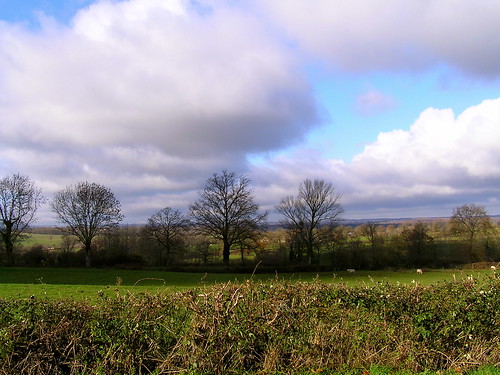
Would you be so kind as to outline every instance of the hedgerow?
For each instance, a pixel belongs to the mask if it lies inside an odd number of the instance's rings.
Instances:
[[[301,373],[307,371],[336,371],[369,369],[375,366],[410,372],[452,370],[460,372],[484,366],[498,366],[500,362],[500,281],[493,277],[480,281],[445,282],[429,286],[373,283],[359,288],[319,283],[293,283],[277,280],[266,283],[249,282],[220,284],[172,294],[119,294],[111,298],[103,294],[99,303],[93,304],[68,300],[60,301],[31,299],[15,300],[0,300],[0,371],[6,374],[156,374],[179,373]]]

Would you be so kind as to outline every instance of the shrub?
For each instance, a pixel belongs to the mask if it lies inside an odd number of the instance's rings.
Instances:
[[[29,248],[21,252],[20,257],[20,261],[23,265],[28,266],[33,266],[37,267],[44,266],[53,266],[55,263],[55,255],[47,249],[41,245],[34,245]]]
[[[298,373],[310,370],[342,371],[348,369],[390,368],[396,371],[467,370],[486,365],[496,366],[500,361],[500,281],[492,276],[484,281],[449,282],[431,286],[379,284],[350,288],[343,285],[329,285],[318,282],[294,284],[278,280],[267,283],[246,282],[221,284],[173,294],[118,294],[112,298],[103,296],[98,305],[74,301],[0,300],[0,369],[3,373],[44,374],[56,373],[83,374],[87,373],[122,374],[189,372],[194,373],[276,373]]]

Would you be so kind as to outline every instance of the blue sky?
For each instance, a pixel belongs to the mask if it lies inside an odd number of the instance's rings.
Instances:
[[[63,23],[68,23],[78,10],[92,3],[92,0],[60,0],[56,1],[48,0],[25,0],[21,1],[13,0],[0,0],[1,17],[2,21],[27,23],[31,27],[39,27],[37,15],[41,12],[58,20]]]
[[[452,108],[458,115],[470,106],[478,104],[486,98],[495,98],[499,93],[498,82],[480,82],[468,81],[461,77],[453,77],[448,67],[440,67],[430,71],[417,74],[403,73],[395,74],[380,72],[353,76],[340,73],[327,75],[315,74],[312,78],[315,89],[330,115],[330,120],[325,127],[311,134],[310,138],[320,146],[324,138],[332,139],[334,143],[332,147],[325,150],[327,156],[349,160],[356,154],[361,152],[365,145],[374,141],[379,133],[399,129],[407,129],[427,107]],[[387,106],[369,108],[363,113],[357,106],[357,98],[370,91],[379,92],[391,98],[393,102]],[[453,79],[444,86],[449,79]]]
[[[121,200],[127,222],[144,222],[153,212],[166,206],[186,210],[210,175],[225,168],[251,177],[257,202],[272,213],[274,205],[285,195],[294,195],[305,177],[329,180],[341,194],[346,218],[449,216],[454,207],[467,203],[483,204],[490,214],[500,214],[500,51],[496,45],[500,32],[497,26],[500,4],[492,0],[423,2],[418,0],[329,1],[325,0],[132,0],[126,1],[58,0],[0,1],[0,175],[21,172],[33,178],[49,198],[55,191],[83,179],[109,185]],[[51,222],[51,215],[46,207],[40,213],[41,221]]]

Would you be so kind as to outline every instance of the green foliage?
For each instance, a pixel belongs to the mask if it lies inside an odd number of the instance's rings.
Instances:
[[[244,246],[243,259],[241,252],[242,248],[238,245],[231,247],[229,255],[230,271],[252,273],[258,263],[260,272],[295,272],[331,270],[339,271],[351,268],[367,270],[411,268],[451,268],[473,262],[489,262],[492,266],[500,261],[500,228],[496,227],[476,238],[472,247],[469,241],[460,236],[453,236],[450,230],[451,225],[444,221],[429,222],[402,222],[396,225],[372,224],[370,233],[363,233],[364,226],[349,226],[323,227],[318,229],[312,262],[308,264],[304,243],[292,233],[279,229],[260,232],[258,238]],[[92,253],[94,267],[112,267],[130,269],[140,269],[152,266],[165,266],[159,259],[160,246],[145,235],[140,226],[122,226],[94,239]],[[53,228],[33,228],[29,238],[22,240],[16,260],[16,265],[62,267],[81,267],[85,265],[85,250],[78,250],[83,246],[74,236],[63,236]],[[221,261],[222,243],[210,236],[199,236],[192,231],[183,234],[176,244],[168,270],[190,272],[228,272],[228,266]],[[30,253],[30,248],[40,244],[44,247],[43,261]]]
[[[113,298],[102,292],[99,303],[30,299],[0,300],[0,372],[31,374],[72,373],[76,374],[93,373],[109,374],[222,373],[347,373],[359,374],[365,371],[376,374],[399,372],[413,373],[421,371],[465,371],[488,365],[495,366],[500,362],[500,281],[493,276],[478,282],[474,279],[426,286],[379,283],[355,287],[326,284],[318,281],[293,283],[277,280],[267,283],[248,281],[241,283],[230,282],[169,294],[125,294],[118,292]]]

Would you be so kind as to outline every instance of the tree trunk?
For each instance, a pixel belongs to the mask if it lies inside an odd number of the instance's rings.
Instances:
[[[171,254],[172,250],[171,245],[168,245],[166,249],[165,258],[164,262],[167,267],[170,265],[171,261]]]
[[[6,241],[6,251],[8,266],[13,266],[14,264],[14,258],[13,254],[14,250],[14,246],[10,239]]]
[[[166,252],[165,257],[165,265],[168,266],[170,265],[170,257],[172,249],[172,245],[171,241],[167,239],[165,248]]]
[[[89,243],[85,245],[86,255],[85,264],[86,262],[86,268],[91,268],[91,244]]]
[[[468,262],[470,263],[474,262],[475,258],[474,253],[474,233],[473,233],[469,236],[468,251]]]
[[[314,254],[314,243],[313,228],[310,228],[307,234],[306,245],[308,260],[308,265],[311,265],[313,260]]]
[[[225,240],[224,239],[223,246],[223,260],[224,264],[228,265],[229,266],[230,247],[230,244]]]
[[[5,245],[6,252],[7,258],[7,263],[10,267],[14,265],[14,259],[13,255],[14,249],[14,244],[12,238],[12,223],[7,221],[4,221],[5,229],[5,233],[3,237]]]
[[[308,261],[308,265],[311,265],[312,263],[314,252],[313,248],[313,244],[308,242],[307,245],[307,251]]]
[[[164,263],[163,265],[163,248],[161,244],[159,247],[159,258],[158,263],[160,267],[163,267]]]

